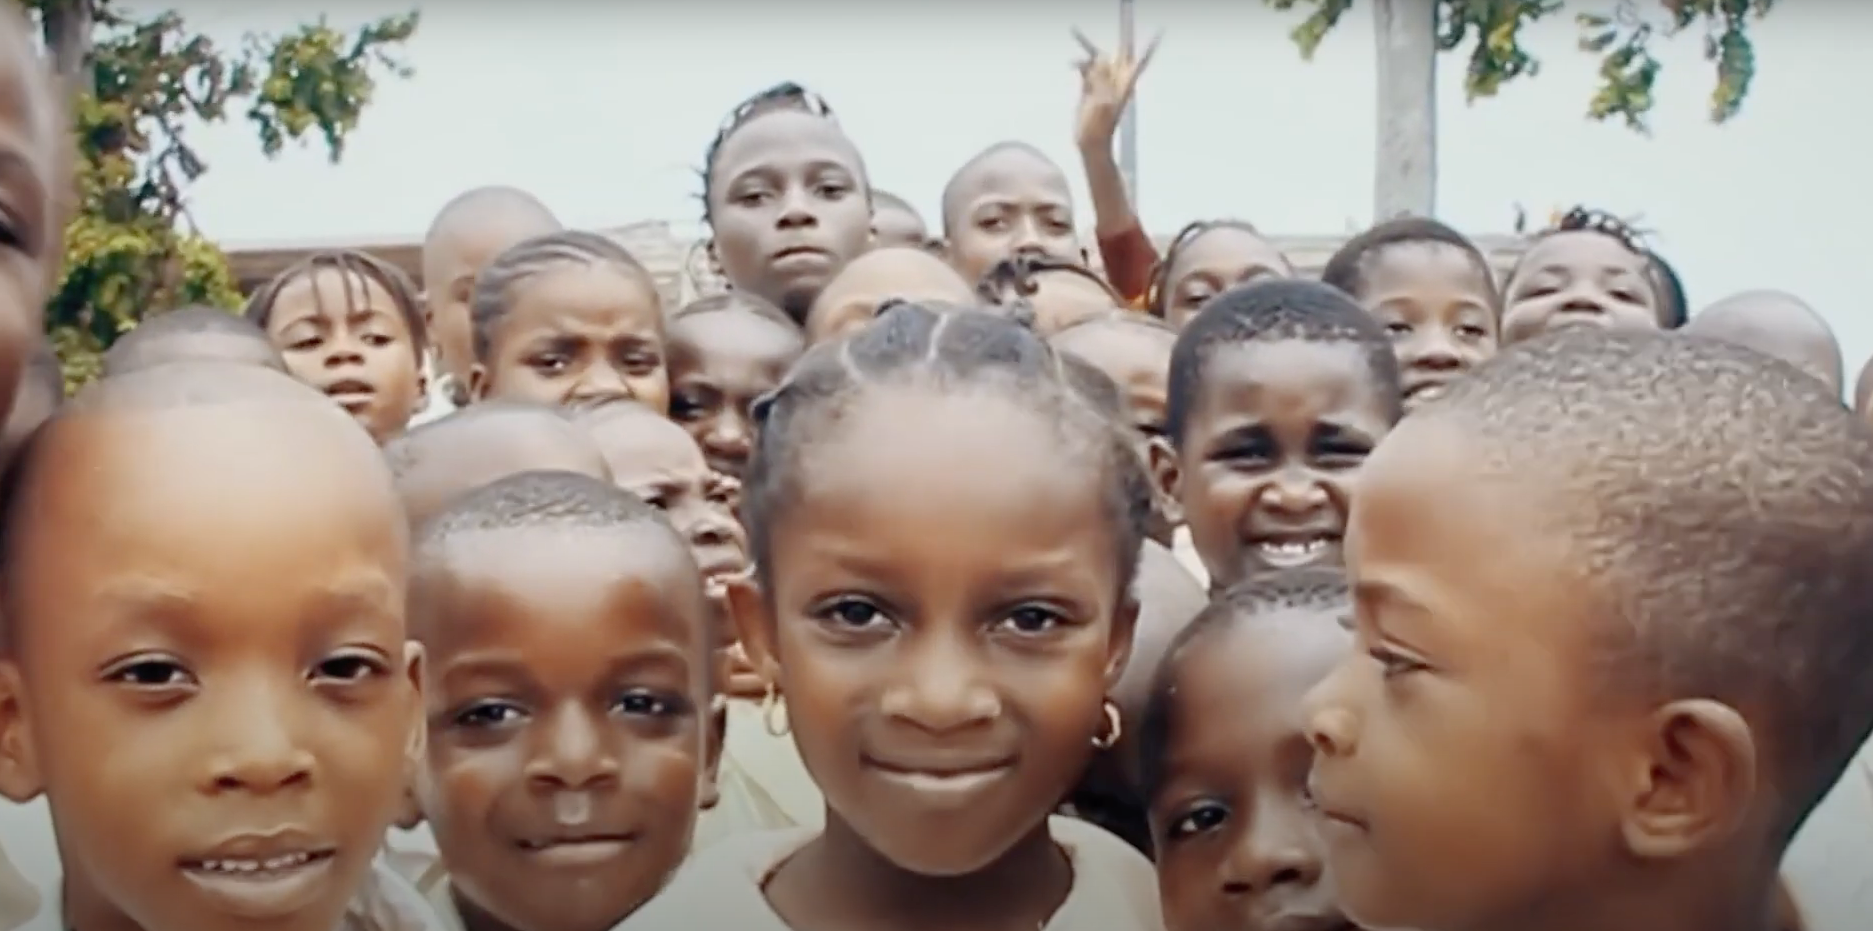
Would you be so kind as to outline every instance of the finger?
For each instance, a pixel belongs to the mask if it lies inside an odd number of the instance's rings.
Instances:
[[[1089,59],[1096,59],[1100,57],[1100,52],[1097,46],[1090,41],[1078,27],[1072,27],[1071,32],[1074,39],[1078,43]]]
[[[1134,73],[1142,72],[1148,65],[1158,49],[1165,33],[1160,29],[1153,37],[1147,45],[1144,52],[1138,59],[1134,69]]]

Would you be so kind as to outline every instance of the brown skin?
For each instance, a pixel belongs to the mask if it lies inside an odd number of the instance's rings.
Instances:
[[[1158,470],[1169,494],[1179,501],[1194,544],[1210,576],[1212,589],[1218,591],[1263,570],[1338,563],[1356,475],[1367,456],[1390,429],[1386,407],[1359,346],[1348,342],[1327,343],[1281,340],[1220,347],[1211,354],[1172,467]]]
[[[871,229],[874,247],[879,248],[902,247],[924,249],[930,241],[929,231],[923,218],[914,211],[898,207],[881,205],[874,207]]]
[[[1361,293],[1355,296],[1391,334],[1398,359],[1407,410],[1437,396],[1449,383],[1496,354],[1498,339],[1491,272],[1463,250],[1445,243],[1417,242],[1391,245],[1368,257],[1363,273]]]
[[[406,642],[404,616],[405,533],[384,466],[371,443],[338,410],[306,401],[82,415],[51,427],[13,552],[9,601],[16,648],[0,666],[0,790],[17,802],[46,794],[60,841],[66,927],[169,929],[333,929],[378,852],[420,741],[420,649]],[[233,880],[202,867],[202,861],[312,854],[313,859],[269,881]]]
[[[1124,394],[1132,425],[1146,438],[1162,438],[1165,432],[1165,410],[1170,359],[1176,334],[1150,326],[1128,324],[1120,318],[1082,325],[1054,334],[1048,342],[1059,351],[1073,354],[1098,368],[1114,381]]]
[[[671,392],[669,416],[686,429],[707,455],[710,468],[737,479],[743,474],[752,451],[755,429],[749,411],[754,400],[775,388],[806,347],[800,330],[736,306],[682,316],[668,322]]]
[[[1051,271],[1035,277],[1035,293],[1025,298],[1034,312],[1034,330],[1044,336],[1059,332],[1089,319],[1120,310],[1118,298],[1100,282],[1070,271]]]
[[[563,470],[611,481],[611,474],[597,445],[585,431],[547,411],[532,411],[483,420],[444,432],[424,434],[423,441],[437,446],[425,456],[423,465],[399,477],[396,489],[411,526],[418,526],[442,510],[454,498],[476,488],[522,472],[538,470]]]
[[[803,323],[810,345],[849,335],[874,320],[881,304],[890,299],[970,305],[978,301],[974,290],[953,268],[923,250],[904,248],[877,248],[851,261],[818,295]]]
[[[632,493],[663,512],[688,543],[705,579],[716,583],[747,569],[746,540],[732,510],[738,505],[739,483],[710,469],[696,443],[679,427],[640,405],[596,409],[580,421],[592,433],[617,486]]]
[[[1759,783],[1760,747],[1744,714],[1713,700],[1665,695],[1646,685],[1609,690],[1600,664],[1629,630],[1599,593],[1589,552],[1565,533],[1540,532],[1561,514],[1591,505],[1554,491],[1553,477],[1485,468],[1487,449],[1466,425],[1445,418],[1408,417],[1370,458],[1360,477],[1360,501],[1349,526],[1347,560],[1356,592],[1356,651],[1309,695],[1309,731],[1316,753],[1312,782],[1342,907],[1363,925],[1501,931],[1763,929],[1768,923],[1780,847],[1769,789]]]
[[[485,189],[441,216],[423,246],[423,274],[428,330],[436,350],[440,368],[466,390],[475,360],[469,304],[476,275],[502,252],[528,239],[562,230],[561,224],[536,201],[505,189]]]
[[[683,861],[693,832],[703,771],[710,657],[707,610],[696,565],[666,529],[648,524],[599,530],[515,529],[475,533],[452,540],[420,564],[412,584],[412,619],[431,657],[425,692],[430,735],[417,793],[446,865],[459,911],[471,928],[523,931],[605,931],[649,900]]]
[[[1211,630],[1179,654],[1169,671],[1171,714],[1176,724],[1167,742],[1162,786],[1150,809],[1160,891],[1168,931],[1272,931],[1300,927],[1354,931],[1340,913],[1321,838],[1306,791],[1312,752],[1305,725],[1304,696],[1350,652],[1352,637],[1346,627],[1350,606],[1339,612],[1291,608]]]
[[[1873,420],[1873,359],[1869,359],[1863,366],[1856,380],[1854,409],[1865,419]]]
[[[1841,351],[1834,333],[1825,320],[1811,308],[1793,295],[1775,291],[1748,291],[1725,298],[1693,316],[1683,328],[1684,332],[1742,345],[1796,366],[1827,385],[1837,394],[1841,392],[1844,378]]]
[[[371,278],[323,267],[284,286],[278,293],[266,329],[268,339],[280,352],[290,375],[332,397],[380,444],[403,430],[425,397],[426,382],[410,328],[387,289]]]
[[[1660,300],[1650,277],[1648,260],[1608,234],[1586,231],[1554,233],[1535,241],[1504,288],[1504,305],[1501,326],[1501,344],[1510,345],[1557,329],[1580,326],[1625,330],[1657,329]]]
[[[1256,234],[1235,226],[1218,226],[1194,235],[1171,256],[1165,269],[1161,291],[1165,319],[1179,329],[1213,296],[1239,284],[1267,279],[1292,277],[1294,272],[1286,257],[1267,240]]]
[[[61,100],[17,10],[0,11],[0,201],[7,205],[0,213],[0,416],[10,409],[26,358],[41,329],[45,299],[56,281],[63,252],[61,191],[69,186],[70,164],[64,156]]]
[[[1127,662],[1137,609],[1120,586],[1109,519],[1096,481],[1056,454],[1009,456],[1010,448],[1057,449],[1034,441],[1052,426],[1031,411],[992,396],[945,396],[916,388],[870,390],[806,454],[793,498],[777,516],[767,593],[742,584],[729,590],[748,655],[779,684],[802,760],[827,799],[826,830],[778,867],[763,891],[791,927],[899,927],[940,925],[1030,931],[1055,912],[1072,885],[1071,868],[1047,830],[1046,818],[1078,779],[1102,730],[1102,699]],[[980,777],[906,777],[907,772],[987,774]]]
[[[1063,171],[1049,159],[1023,147],[1009,147],[981,155],[964,166],[950,182],[943,207],[949,260],[966,282],[978,282],[996,263],[1018,255],[1048,256],[1073,261],[1084,260],[1075,229],[1071,193]]]
[[[784,108],[756,116],[731,133],[716,154],[708,193],[713,253],[728,281],[737,289],[762,297],[802,322],[818,294],[846,264],[870,247],[872,215],[864,166],[855,147],[831,119]]]
[[[496,398],[575,407],[629,398],[666,413],[670,403],[663,316],[658,291],[644,272],[607,263],[577,264],[564,262],[518,282],[509,296],[509,309],[492,331],[485,359],[476,362],[470,388],[477,399]]]

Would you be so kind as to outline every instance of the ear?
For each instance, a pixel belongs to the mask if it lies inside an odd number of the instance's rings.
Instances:
[[[426,287],[416,295],[417,304],[425,324],[425,329],[433,334],[434,324],[434,314],[429,292]]]
[[[393,825],[399,829],[407,831],[413,830],[422,825],[424,818],[414,785],[406,785]]]
[[[1749,724],[1734,708],[1706,698],[1672,702],[1656,710],[1646,722],[1635,787],[1622,818],[1622,838],[1633,855],[1651,859],[1671,859],[1699,850],[1744,827],[1750,818],[1757,787],[1758,752]]]
[[[1174,527],[1186,522],[1181,502],[1181,473],[1177,455],[1167,438],[1160,436],[1149,437],[1146,443],[1146,464],[1158,502],[1168,523]]]
[[[1133,653],[1137,623],[1140,608],[1138,600],[1132,593],[1128,592],[1118,606],[1113,618],[1105,674],[1107,694],[1116,690]]]
[[[427,721],[425,711],[423,680],[425,668],[425,654],[422,645],[414,641],[406,641],[404,646],[403,673],[409,685],[408,736],[405,749],[405,785],[412,785],[426,757],[427,751]]]
[[[468,397],[473,401],[486,400],[490,387],[487,367],[477,361],[471,366],[468,379]]]
[[[698,809],[704,811],[714,809],[720,801],[719,776],[728,720],[728,696],[718,690],[712,701],[705,735],[703,767],[701,771],[698,798]],[[726,666],[725,662],[718,661],[718,665]]]
[[[727,579],[725,587],[726,601],[738,635],[738,640],[750,666],[767,681],[775,683],[778,669],[774,639],[774,615],[764,594],[751,574]]]
[[[429,393],[430,381],[425,367],[419,366],[416,376],[416,391],[415,400],[411,410],[412,417],[420,414],[427,410],[430,400]]]
[[[0,797],[23,804],[37,797],[44,789],[23,701],[23,685],[19,667],[11,661],[0,661]]]
[[[460,275],[450,281],[447,293],[454,304],[465,307],[470,303],[473,291],[474,279],[473,275]]]
[[[723,277],[724,273],[716,242],[712,236],[705,242],[704,251],[708,268],[713,275]]]

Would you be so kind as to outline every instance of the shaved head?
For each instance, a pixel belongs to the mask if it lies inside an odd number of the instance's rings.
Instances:
[[[1720,340],[1743,346],[1785,361],[1818,378],[1838,395],[1842,390],[1844,378],[1841,350],[1832,329],[1820,315],[1798,298],[1785,292],[1769,290],[1745,291],[1721,300],[1694,316],[1683,328],[1685,332]]]

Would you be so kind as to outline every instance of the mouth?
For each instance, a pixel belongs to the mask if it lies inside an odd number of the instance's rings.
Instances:
[[[1449,385],[1448,380],[1425,380],[1407,387],[1403,394],[1403,399],[1408,406],[1425,403],[1434,400],[1444,394]]]
[[[974,794],[1002,780],[1012,773],[1015,763],[1010,757],[997,760],[974,763],[941,763],[930,765],[891,763],[869,758],[864,762],[875,774],[886,781],[926,796],[955,798]]]
[[[826,249],[810,246],[792,246],[777,251],[770,256],[771,263],[778,267],[816,266],[830,264],[832,256]]]
[[[269,841],[255,838],[229,842],[208,855],[182,859],[178,865],[184,877],[227,912],[255,919],[274,917],[298,911],[315,900],[333,868],[336,852],[334,847]]]
[[[743,572],[747,567],[747,561],[740,549],[728,544],[713,544],[694,547],[693,552],[704,580],[719,580]]]
[[[1287,569],[1313,565],[1329,561],[1337,554],[1341,539],[1338,533],[1325,531],[1289,535],[1262,537],[1251,542],[1252,549],[1262,564],[1270,569]]]
[[[629,833],[582,833],[582,834],[552,836],[523,840],[516,844],[519,849],[535,861],[557,868],[575,868],[608,863],[627,853],[636,841],[636,835]]]
[[[370,383],[355,379],[348,379],[331,383],[324,388],[324,393],[342,406],[355,413],[355,409],[367,406],[375,397],[375,388]]]

